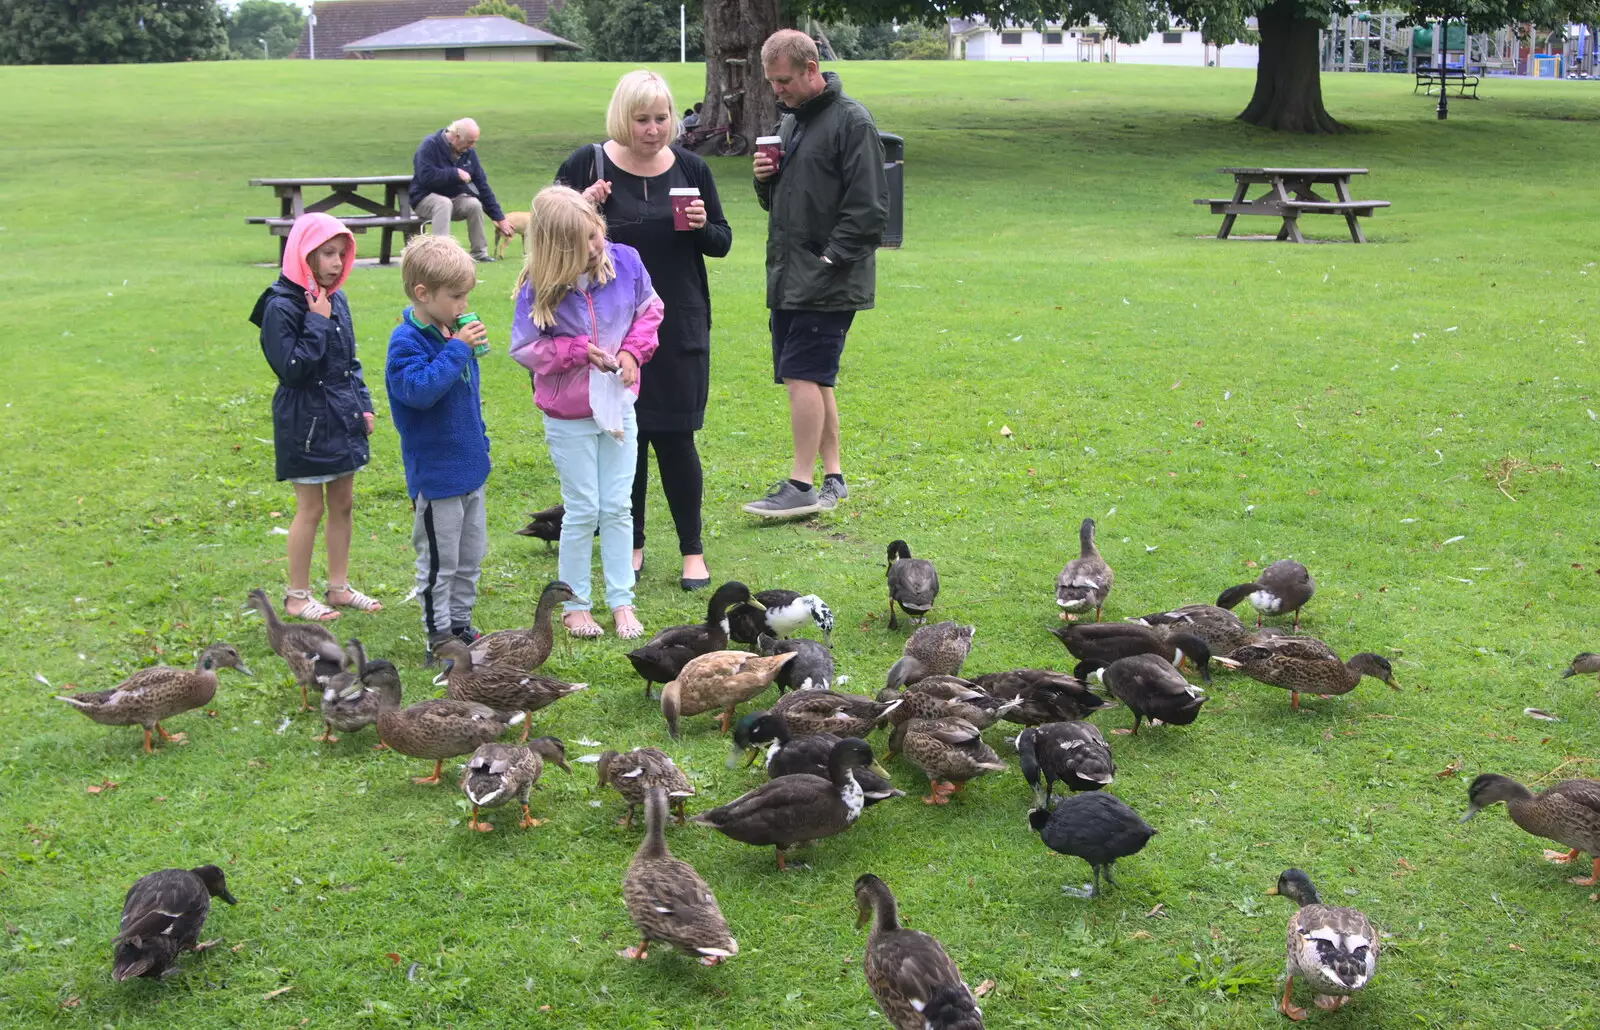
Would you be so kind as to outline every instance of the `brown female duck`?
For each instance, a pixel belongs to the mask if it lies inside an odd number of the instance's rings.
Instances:
[[[1006,766],[982,739],[978,727],[962,719],[945,718],[941,719],[914,719],[903,726],[902,748],[906,758],[922,769],[930,783],[930,794],[922,799],[925,804],[944,804],[970,780],[990,771],[1004,771]]]
[[[472,808],[467,827],[478,832],[492,832],[493,825],[477,820],[479,808],[499,807],[516,796],[522,808],[522,818],[518,826],[524,829],[540,825],[544,821],[531,818],[528,795],[538,781],[546,759],[571,774],[562,741],[552,735],[533,739],[525,747],[486,743],[476,748],[463,771],[460,786]]]
[[[1284,869],[1275,887],[1265,891],[1269,895],[1288,897],[1298,908],[1288,923],[1286,942],[1287,977],[1278,1010],[1293,1021],[1306,1020],[1307,1011],[1292,1004],[1292,990],[1297,977],[1307,982],[1316,993],[1313,1003],[1325,1011],[1334,1011],[1349,1003],[1351,996],[1366,986],[1376,972],[1380,943],[1379,936],[1366,916],[1354,908],[1324,905],[1307,875],[1299,869]]]
[[[500,712],[479,703],[449,699],[428,699],[402,709],[400,684],[397,680],[379,685],[380,703],[377,725],[380,740],[392,749],[410,757],[436,760],[431,776],[412,778],[415,784],[438,784],[444,759],[469,754],[481,745],[496,740],[510,726],[522,722],[526,717],[525,712]]]
[[[681,717],[721,709],[719,720],[721,731],[726,733],[734,720],[735,706],[756,696],[768,689],[781,668],[795,657],[793,652],[772,656],[760,656],[740,651],[715,651],[690,659],[676,678],[663,687],[660,703],[672,739],[680,739],[679,722]]]
[[[436,646],[435,653],[449,663],[447,670],[447,696],[453,700],[477,702],[499,711],[522,711],[531,719],[532,713],[586,688],[588,684],[567,682],[526,672],[512,665],[495,662],[480,664],[473,661],[468,644],[457,639],[450,639]],[[524,722],[521,741],[526,741],[530,726]]]
[[[981,1014],[959,971],[938,940],[925,933],[904,928],[899,924],[896,900],[885,883],[870,872],[859,877],[854,884],[858,913],[857,928],[872,922],[863,962],[866,980],[883,1014],[897,1030],[984,1030]]]
[[[811,688],[793,691],[779,698],[771,707],[770,712],[783,716],[790,731],[798,735],[829,733],[842,737],[865,737],[901,704],[900,699],[878,701],[860,695],[837,693],[831,690]]]
[[[531,626],[526,629],[508,629],[485,634],[472,643],[469,648],[472,660],[476,663],[496,662],[512,666],[527,672],[537,669],[547,660],[553,648],[553,613],[558,604],[574,596],[570,587],[560,580],[549,582],[541,592]]]
[[[643,747],[620,753],[614,750],[607,751],[599,756],[597,764],[597,787],[611,785],[629,805],[626,817],[616,822],[630,828],[635,809],[644,802],[647,791],[654,786],[663,789],[676,812],[680,826],[685,820],[685,799],[697,793],[689,779],[666,753],[654,747]]]
[[[620,958],[644,960],[653,941],[661,941],[697,958],[703,965],[714,965],[738,953],[738,947],[708,885],[689,864],[675,858],[667,847],[663,830],[667,815],[667,793],[657,785],[645,793],[646,836],[633,857],[622,883],[623,895],[631,920],[642,937],[640,945],[617,952]]]
[[[307,688],[316,681],[318,661],[330,667],[335,674],[344,667],[345,657],[334,635],[323,626],[313,623],[285,623],[278,616],[265,592],[258,588],[248,594],[248,605],[259,612],[265,621],[268,643],[272,650],[285,661],[302,693],[301,711],[310,710]]]
[[[903,649],[903,656],[892,665],[886,677],[886,686],[897,687],[912,684],[923,678],[936,675],[959,676],[963,665],[970,652],[975,634],[975,626],[962,625],[952,621],[921,626],[907,640]]]
[[[151,733],[155,730],[163,741],[182,743],[187,739],[184,733],[170,734],[159,724],[161,720],[179,713],[206,706],[215,695],[217,685],[216,668],[232,668],[246,675],[252,675],[231,645],[219,641],[204,650],[192,671],[163,665],[137,671],[112,690],[55,696],[57,700],[67,703],[95,722],[107,725],[141,725],[144,730],[144,752],[152,752]]]
[[[1396,690],[1400,689],[1388,660],[1374,653],[1358,653],[1346,662],[1341,660],[1331,647],[1316,638],[1307,636],[1278,636],[1262,638],[1215,660],[1226,668],[1237,669],[1254,680],[1291,691],[1291,708],[1298,709],[1300,693],[1313,693],[1323,697],[1350,693],[1364,676],[1372,676]]]
[[[312,739],[327,743],[335,743],[340,739],[332,734],[334,729],[350,734],[376,722],[380,701],[380,684],[392,682],[399,689],[398,672],[391,662],[381,659],[368,660],[361,642],[357,638],[346,642],[345,652],[355,667],[332,677],[322,678],[324,687],[320,709],[326,722],[324,735]]]
[[[1509,777],[1496,774],[1482,774],[1469,786],[1469,809],[1460,821],[1464,823],[1486,807],[1504,801],[1515,824],[1532,835],[1556,841],[1570,849],[1567,853],[1548,850],[1544,854],[1548,861],[1564,864],[1575,860],[1586,851],[1592,858],[1591,875],[1585,878],[1570,878],[1569,883],[1592,887],[1600,882],[1600,779],[1574,779],[1560,781],[1537,794]]]

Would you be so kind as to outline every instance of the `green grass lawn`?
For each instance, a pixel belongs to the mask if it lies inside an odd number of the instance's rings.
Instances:
[[[1394,660],[1401,693],[1366,680],[1353,694],[1290,711],[1284,691],[1223,676],[1197,724],[1114,738],[1120,795],[1161,831],[1102,900],[1063,896],[1088,867],[1050,854],[1026,827],[1027,788],[1012,764],[936,810],[909,798],[881,805],[780,876],[771,854],[692,826],[668,838],[715,889],[742,950],[716,970],[661,950],[639,966],[613,957],[631,938],[617,883],[638,840],[586,765],[547,773],[534,831],[466,832],[459,791],[410,785],[424,763],[369,751],[370,732],[321,746],[257,620],[239,612],[252,586],[280,597],[291,490],[273,481],[269,375],[247,317],[277,246],[243,218],[274,209],[251,176],[402,172],[418,139],[460,114],[479,118],[490,181],[518,209],[574,146],[597,138],[617,65],[242,64],[0,71],[8,149],[0,164],[0,547],[0,677],[0,1025],[36,1027],[875,1027],[850,884],[872,870],[897,892],[907,924],[940,936],[970,982],[995,981],[984,1007],[990,1027],[1275,1027],[1287,902],[1260,896],[1286,865],[1305,868],[1330,902],[1359,905],[1386,934],[1378,979],[1327,1027],[1592,1027],[1600,1023],[1600,906],[1498,809],[1458,826],[1471,775],[1600,775],[1600,705],[1593,680],[1556,678],[1574,652],[1600,647],[1593,619],[1600,561],[1595,192],[1600,86],[1492,81],[1441,124],[1403,76],[1328,76],[1328,108],[1361,132],[1316,140],[1265,135],[1230,121],[1249,96],[1249,72],[1126,66],[844,65],[844,85],[908,143],[906,248],[879,257],[879,307],[856,322],[840,386],[851,501],[817,523],[757,527],[737,510],[787,468],[787,408],[770,381],[761,272],[764,225],[741,160],[715,163],[736,246],[711,272],[716,319],[712,400],[704,433],[708,554],[715,576],[821,593],[839,614],[835,659],[860,691],[875,689],[904,640],[884,627],[883,547],[898,536],[940,568],[940,615],[979,626],[968,672],[1063,663],[1050,584],[1090,515],[1117,576],[1108,619],[1209,599],[1274,558],[1300,558],[1320,582],[1304,625],[1344,654],[1371,649]],[[338,625],[401,666],[409,701],[431,695],[410,588],[410,514],[380,380],[384,345],[402,302],[396,269],[360,268],[346,286],[381,420],[371,467],[359,478],[354,580],[390,607]],[[559,495],[522,372],[503,356],[515,262],[488,266],[473,305],[491,324],[483,397],[495,455],[481,626],[524,624],[555,556],[510,531]],[[1372,246],[1223,243],[1194,199],[1228,188],[1216,168],[1235,164],[1368,166],[1355,194],[1394,202],[1367,224]],[[226,940],[165,984],[109,982],[110,944],[126,886],[151,869],[219,862],[241,904],[214,908],[206,933]],[[102,729],[49,698],[67,683],[100,690],[159,660],[182,664],[218,637],[239,645],[257,678],[224,675],[214,710],[171,720],[191,741],[146,757],[136,729]],[[625,748],[667,738],[612,637],[552,658],[550,670],[592,688],[537,717],[538,731]],[[695,619],[704,596],[679,593],[670,522],[657,494],[641,613],[649,628]],[[758,780],[724,768],[725,740],[697,717],[672,751],[701,788],[692,809],[726,801]],[[1510,458],[1546,470],[1497,485],[1485,471]],[[681,107],[701,83],[698,66],[672,67]],[[896,782],[919,793],[917,770],[892,762]]]

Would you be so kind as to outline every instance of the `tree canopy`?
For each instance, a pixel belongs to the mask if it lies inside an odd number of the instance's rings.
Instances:
[[[304,13],[299,6],[280,0],[242,0],[233,10],[225,13],[225,26],[228,37],[230,56],[235,59],[287,58],[295,49],[305,21]],[[269,54],[264,55],[261,42],[265,38]]]
[[[213,0],[0,0],[0,64],[33,64],[144,63],[223,59],[228,54],[228,40],[220,6]]]
[[[512,4],[505,0],[479,0],[474,5],[466,9],[465,14],[471,16],[502,16],[526,25],[527,17],[523,9]]]

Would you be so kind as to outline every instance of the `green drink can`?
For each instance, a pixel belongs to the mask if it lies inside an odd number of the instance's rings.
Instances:
[[[458,331],[466,326],[481,321],[476,312],[467,312],[457,318],[457,327]],[[490,347],[486,340],[485,342],[473,346],[472,351],[474,357],[481,357],[488,353]]]

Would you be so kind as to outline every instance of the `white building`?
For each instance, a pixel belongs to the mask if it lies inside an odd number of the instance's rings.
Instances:
[[[1155,33],[1137,43],[1106,39],[1102,27],[1047,25],[1042,33],[1030,26],[994,28],[981,20],[949,19],[949,36],[952,58],[965,60],[1108,62],[1204,67],[1255,68],[1259,51],[1255,44],[1231,44],[1220,48],[1204,43],[1198,31],[1182,29]]]

